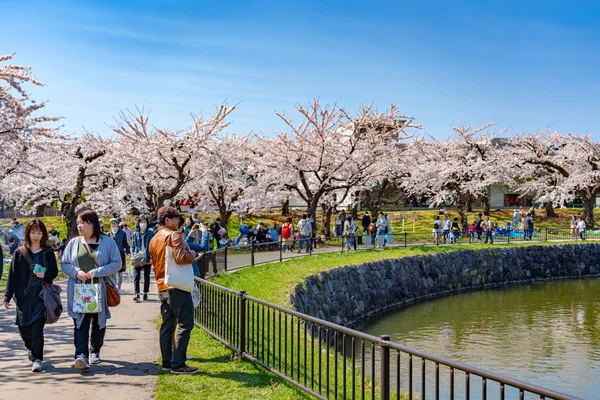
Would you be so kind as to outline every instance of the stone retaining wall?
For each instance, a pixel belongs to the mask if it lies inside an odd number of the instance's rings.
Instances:
[[[529,246],[464,250],[371,262],[356,266],[345,266],[309,276],[303,283],[296,286],[290,296],[291,303],[296,310],[323,319],[346,326],[351,326],[364,319],[391,308],[407,305],[413,302],[467,290],[477,290],[504,285],[528,283],[544,280],[600,276],[600,244],[567,244],[563,245]]]

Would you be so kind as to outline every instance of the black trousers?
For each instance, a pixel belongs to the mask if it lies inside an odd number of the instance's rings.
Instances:
[[[134,272],[135,270],[134,283],[135,294],[140,294],[140,282],[142,271],[144,274],[144,289],[143,293],[148,293],[150,285],[150,276],[151,264],[147,264],[140,267],[135,267]]]
[[[45,318],[41,318],[26,326],[19,326],[18,328],[22,339],[27,349],[32,352],[33,358],[39,360],[43,361],[44,334],[43,332],[45,324]]]
[[[191,293],[186,292],[178,289],[172,289],[159,292],[159,298],[161,302],[161,307],[162,323],[160,329],[160,344],[163,366],[177,369],[185,366],[187,350],[191,332],[194,326],[194,311]],[[172,339],[177,327],[177,331],[174,340]]]
[[[105,338],[106,328],[100,329],[98,322],[98,314],[86,314],[79,329],[77,326],[77,321],[74,319],[75,326],[74,333],[75,355],[75,359],[78,355],[83,354],[89,358],[90,351],[93,353],[100,353]],[[90,327],[91,329],[91,336],[90,333]]]

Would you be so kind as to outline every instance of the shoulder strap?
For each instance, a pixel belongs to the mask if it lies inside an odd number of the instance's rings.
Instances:
[[[34,263],[28,251],[25,246],[20,246],[18,249],[18,250],[30,265],[34,264]]]
[[[92,252],[87,242],[84,237],[81,237],[81,240],[85,247],[88,253],[94,264],[98,269],[99,267],[99,266],[96,261],[94,255],[93,257]]]

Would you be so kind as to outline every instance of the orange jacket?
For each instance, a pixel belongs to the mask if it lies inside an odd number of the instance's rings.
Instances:
[[[168,286],[164,284],[165,272],[166,247],[169,246],[173,248],[173,252],[174,258],[177,264],[190,264],[194,260],[194,256],[180,232],[171,230],[165,226],[160,226],[156,232],[149,245],[150,255],[158,288],[158,291],[164,291],[168,289]]]

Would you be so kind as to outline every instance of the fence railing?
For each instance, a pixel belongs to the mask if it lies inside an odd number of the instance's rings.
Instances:
[[[350,250],[364,250],[381,247],[405,247],[421,245],[468,244],[486,243],[486,237],[485,232],[466,233],[461,231],[451,232],[440,231],[427,233],[392,233],[380,235],[374,234],[364,235],[358,234],[352,237],[337,236],[313,238],[304,240],[279,240],[275,242],[261,243],[255,242],[237,246],[227,246],[201,255],[198,262],[202,278],[212,276],[222,271],[232,271],[241,268],[286,260],[299,257]],[[600,230],[586,230],[581,232],[567,228],[553,229],[512,230],[503,228],[496,230],[488,240],[493,240],[493,243],[503,243],[584,240],[600,240]]]
[[[319,399],[339,398],[364,399],[418,399],[435,398],[527,399],[531,398],[569,400],[577,398],[467,365],[392,342],[387,334],[377,337],[288,309],[248,295],[243,291],[235,291],[198,278],[196,282],[201,294],[201,302],[195,312],[196,325],[237,353],[237,356],[254,362],[286,381]]]
[[[18,209],[4,209],[0,208],[0,219],[9,219],[16,218],[20,219],[27,218],[33,218],[34,214],[24,212]],[[51,207],[43,209],[43,217],[56,217],[61,215],[60,210],[56,208]]]

